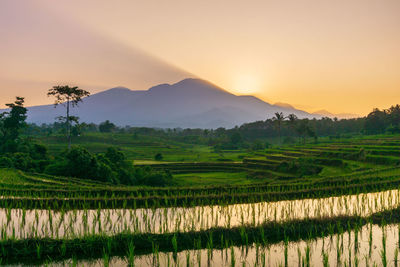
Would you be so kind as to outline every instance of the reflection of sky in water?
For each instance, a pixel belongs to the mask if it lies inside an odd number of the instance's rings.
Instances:
[[[223,206],[211,206],[183,208],[138,209],[134,210],[74,210],[65,212],[53,211],[43,210],[0,209],[0,228],[3,239],[6,232],[8,237],[25,238],[32,236],[71,237],[102,232],[103,233],[112,234],[124,231],[162,233],[179,231],[202,230],[214,227],[228,227],[239,226],[243,224],[256,225],[270,221],[284,221],[294,219],[314,218],[343,215],[355,215],[366,216],[372,213],[397,207],[399,203],[400,190],[390,190],[382,192],[316,199],[309,199],[247,204],[239,204]]]
[[[323,261],[322,252],[328,255],[329,266],[350,266],[355,266],[356,257],[360,266],[373,266],[374,262],[378,266],[382,266],[381,249],[382,251],[382,228],[376,225],[366,225],[361,228],[358,233],[358,250],[355,249],[355,232],[351,231],[349,239],[349,232],[338,235],[329,236],[310,241],[288,242],[288,266],[299,266],[299,251],[300,253],[300,261],[305,259],[307,245],[310,249],[310,262],[311,266],[323,266]],[[159,252],[158,259],[152,254],[144,255],[135,257],[135,266],[187,266],[187,258],[190,262],[190,266],[232,266],[232,250],[230,248],[222,250],[218,249],[208,251],[207,249],[183,251],[178,253],[176,262],[174,262],[172,253],[165,253]],[[234,247],[235,266],[243,266],[243,262],[248,266],[263,266],[263,262],[265,257],[265,266],[284,266],[284,244],[282,242],[268,247],[262,247],[253,245],[248,247]],[[385,227],[386,239],[386,254],[388,266],[393,266],[399,236],[398,225],[390,225]],[[104,266],[103,259],[96,260],[81,260],[77,262],[77,266]],[[122,257],[112,257],[110,261],[110,266],[127,266],[128,262],[126,258]],[[67,261],[47,264],[49,266],[70,266],[73,260],[65,260]],[[369,253],[370,246],[369,239],[371,228],[372,230],[372,235],[371,256]],[[339,248],[340,254],[338,262],[338,248]]]

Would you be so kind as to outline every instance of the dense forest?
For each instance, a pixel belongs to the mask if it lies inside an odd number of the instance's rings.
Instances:
[[[220,128],[216,129],[184,129],[180,128],[170,129],[163,129],[125,126],[120,128],[108,120],[98,125],[91,123],[89,124],[76,122],[71,128],[71,134],[76,137],[89,132],[97,132],[108,133],[112,132],[121,133],[127,133],[135,135],[145,135],[166,137],[178,141],[197,144],[204,144],[224,147],[258,143],[270,139],[278,138],[280,143],[285,144],[300,142],[304,142],[308,139],[316,140],[320,137],[344,138],[359,134],[369,134],[400,133],[400,105],[396,105],[384,110],[375,109],[365,117],[350,119],[333,119],[326,117],[319,119],[299,119],[295,115],[291,114],[285,117],[282,113],[276,113],[274,118],[263,121],[258,121],[244,124],[231,129]],[[41,125],[29,124],[24,130],[24,135],[41,135],[66,134],[65,122],[56,122],[50,125],[46,124]]]

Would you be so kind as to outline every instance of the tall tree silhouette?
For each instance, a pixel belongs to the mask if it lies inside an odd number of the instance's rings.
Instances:
[[[276,111],[275,116],[273,119],[275,122],[278,130],[279,140],[280,145],[281,143],[281,130],[282,124],[285,118],[282,112],[277,112]]]
[[[289,127],[293,130],[295,129],[298,118],[295,114],[289,114],[287,117],[289,123]]]
[[[24,106],[24,97],[16,97],[15,103],[5,104],[10,110],[9,112],[5,112],[0,115],[0,151],[9,152],[14,152],[17,147],[17,141],[19,137],[22,128],[26,126],[25,121],[27,117],[27,110]]]
[[[62,103],[66,108],[66,122],[68,141],[68,150],[71,146],[71,124],[70,107],[77,106],[79,102],[81,102],[83,97],[89,96],[90,94],[89,92],[84,90],[77,87],[71,87],[67,85],[62,86],[58,85],[59,86],[54,86],[48,91],[47,96],[54,96],[56,99],[54,105],[55,107]]]
[[[297,133],[299,134],[299,138],[302,138],[304,145],[306,142],[306,140],[307,136],[314,137],[316,137],[317,136],[315,131],[310,127],[308,119],[301,119],[303,120],[299,120],[299,122],[296,128]]]

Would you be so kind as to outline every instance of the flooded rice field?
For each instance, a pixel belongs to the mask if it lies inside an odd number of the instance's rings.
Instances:
[[[123,232],[136,233],[160,233],[198,231],[216,227],[222,227],[229,228],[244,225],[256,226],[268,222],[282,222],[295,219],[318,218],[333,217],[343,215],[352,215],[367,216],[373,213],[398,207],[400,203],[400,190],[389,190],[382,192],[314,199],[309,199],[229,205],[223,206],[207,206],[183,208],[135,209],[74,210],[66,211],[40,210],[0,209],[0,230],[2,239],[22,239],[32,237],[70,238],[102,233],[110,235]]]
[[[266,246],[254,244],[247,246],[233,247],[233,246],[222,249],[206,249],[181,251],[176,254],[159,252],[155,251],[150,254],[137,256],[131,259],[135,266],[397,266],[400,262],[398,262],[399,244],[399,225],[387,225],[383,227],[376,225],[366,225],[359,229],[306,241],[288,242],[282,242]],[[113,257],[91,260],[81,260],[69,259],[65,261],[50,263],[46,266],[106,266],[128,266],[130,262],[126,257]]]

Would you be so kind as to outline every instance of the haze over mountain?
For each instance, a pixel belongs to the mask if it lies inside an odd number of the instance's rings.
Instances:
[[[360,115],[351,113],[333,113],[323,109],[321,110],[315,111],[309,114],[326,117],[333,118],[344,119],[348,119],[361,117]],[[278,102],[273,105],[291,109],[295,109],[296,108],[292,105],[287,103]]]
[[[72,115],[80,116],[80,122],[97,123],[109,120],[120,126],[138,126],[172,128],[176,127],[189,128],[211,128],[224,127],[228,128],[248,122],[272,118],[275,112],[282,112],[286,115],[293,113],[300,118],[322,117],[302,111],[289,106],[272,105],[250,95],[238,96],[228,92],[221,88],[204,80],[198,79],[186,79],[174,84],[160,84],[147,90],[137,91],[122,87],[117,87],[95,94],[83,100],[77,108],[72,109]],[[55,118],[65,114],[64,106],[42,105],[28,108],[28,122],[32,122],[37,124],[54,122]]]
[[[324,110],[319,110],[314,112],[310,113],[312,114],[315,114],[325,116],[323,117],[335,118],[335,117],[339,119],[348,119],[360,117],[361,116],[357,114],[347,113],[337,113],[337,114],[329,112],[330,111]]]

